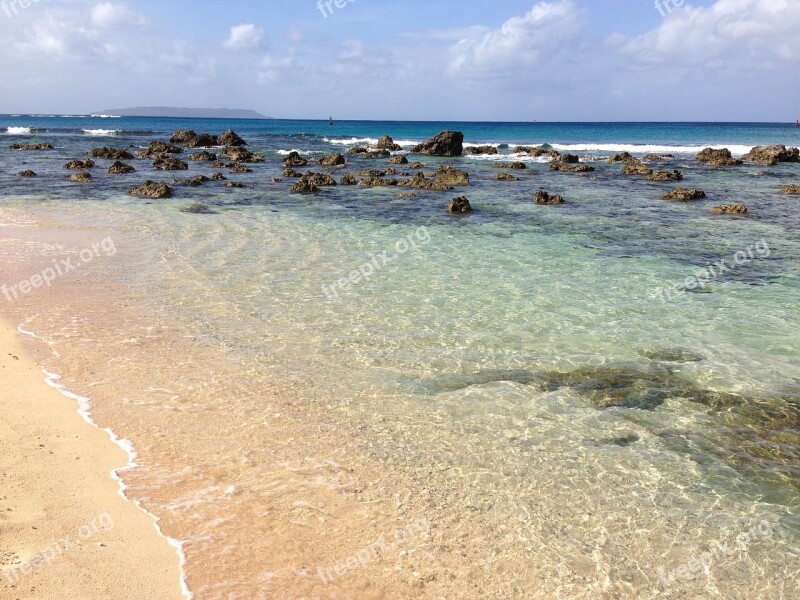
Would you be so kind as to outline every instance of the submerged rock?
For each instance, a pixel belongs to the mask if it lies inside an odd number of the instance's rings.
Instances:
[[[18,176],[23,177],[38,177],[37,173],[32,170],[24,170],[20,172],[19,171]]]
[[[507,173],[503,172],[496,174],[496,180],[507,181],[519,181],[519,178]]]
[[[223,187],[240,189],[248,187],[244,184],[239,182],[229,181],[225,181],[222,185],[223,185]]]
[[[748,209],[744,203],[737,203],[735,204],[731,204],[716,206],[711,209],[713,214],[729,214],[742,215],[747,213]]]
[[[215,214],[208,206],[200,203],[193,203],[188,206],[180,209],[180,212],[192,214]]]
[[[34,151],[51,150],[55,148],[49,143],[29,143],[23,144],[15,143],[10,146],[11,150]]]
[[[137,187],[129,189],[128,193],[131,195],[147,197],[157,199],[172,197],[172,189],[164,183],[147,180],[141,185]]]
[[[439,165],[435,180],[436,184],[447,186],[464,186],[469,185],[469,174],[465,171],[459,170],[447,165]]]
[[[83,170],[93,168],[95,167],[95,163],[90,159],[86,159],[82,160],[73,160],[66,163],[63,168],[70,170]]]
[[[497,162],[493,163],[493,168],[508,169],[513,169],[520,170],[527,169],[527,165],[524,162],[517,161],[513,162]]]
[[[455,157],[463,155],[463,144],[464,136],[462,132],[448,131],[443,131],[413,148],[412,152],[426,155]]]
[[[680,181],[684,178],[681,172],[677,170],[673,170],[671,171],[655,171],[650,174],[646,179],[653,181]]]
[[[663,199],[667,200],[686,201],[696,200],[706,198],[706,195],[704,191],[697,189],[678,188],[664,195]]]
[[[555,161],[550,164],[550,171],[567,172],[575,172],[579,173],[588,172],[592,172],[596,169],[590,165],[582,164],[573,164],[563,163],[559,161]]]
[[[399,185],[420,189],[425,189],[439,191],[446,191],[452,189],[451,186],[440,181],[426,179],[425,174],[421,172],[419,172],[409,179],[399,182]]]
[[[735,166],[743,164],[743,160],[733,159],[730,150],[726,148],[720,149],[714,149],[709,147],[698,153],[696,157],[698,161],[715,166]]]
[[[466,214],[471,212],[472,208],[468,200],[465,196],[455,197],[447,206],[446,209],[447,212],[457,214]]]
[[[110,174],[128,174],[136,172],[136,169],[130,165],[127,164],[120,161],[116,161],[109,167],[108,172]]]
[[[629,163],[625,164],[621,171],[622,175],[643,175],[650,176],[655,172],[650,167],[644,164],[636,162],[638,163]]]
[[[560,195],[550,195],[547,191],[541,190],[535,194],[534,200],[536,204],[541,205],[556,205],[563,204],[565,199]]]
[[[108,147],[101,147],[99,148],[95,148],[89,153],[91,157],[112,160],[131,160],[135,158],[131,153],[124,149],[119,149]]]
[[[80,183],[87,183],[91,181],[92,177],[90,173],[85,171],[80,172],[70,176],[70,181]]]
[[[786,195],[800,195],[800,185],[787,185],[782,188],[780,193]]]
[[[800,150],[797,148],[791,148],[787,149],[785,145],[774,145],[772,146],[759,146],[755,147],[747,154],[743,155],[744,160],[755,162],[769,166],[773,166],[781,162],[796,163],[800,162]]]

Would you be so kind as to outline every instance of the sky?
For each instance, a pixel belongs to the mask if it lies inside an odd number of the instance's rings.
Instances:
[[[284,0],[244,1],[176,0],[170,1],[0,0],[0,113],[85,114],[107,109],[140,106],[174,106],[252,109],[274,118],[405,120],[550,121],[796,121],[800,116],[800,0]]]

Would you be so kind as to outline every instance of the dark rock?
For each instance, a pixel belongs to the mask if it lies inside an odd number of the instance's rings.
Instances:
[[[183,148],[158,141],[152,141],[145,150],[141,150],[136,154],[142,158],[160,158],[165,154],[178,154],[183,152]]]
[[[189,187],[198,187],[203,184],[195,179],[185,179],[179,180],[174,178],[172,182],[173,185]]]
[[[463,133],[451,131],[444,131],[416,146],[412,150],[412,152],[422,154],[437,156],[448,156],[450,157],[461,156],[463,152]]]
[[[655,154],[651,153],[645,155],[642,160],[646,162],[660,162],[667,158],[673,158],[673,155],[669,154]]]
[[[744,203],[738,203],[734,204],[731,204],[716,206],[711,209],[713,214],[731,214],[740,215],[745,214],[749,211]]]
[[[402,147],[395,143],[393,139],[389,135],[385,135],[377,142],[376,147],[378,149],[392,151],[398,151],[402,150]]]
[[[140,186],[129,189],[128,193],[131,195],[148,197],[158,199],[172,197],[172,190],[170,187],[163,183],[147,180]]]
[[[444,186],[462,186],[469,185],[469,174],[465,171],[459,170],[447,165],[439,165],[435,179],[435,183]]]
[[[192,214],[214,214],[214,212],[205,205],[200,203],[194,203],[181,209],[180,208],[180,212]]]
[[[283,167],[290,167],[307,166],[307,160],[301,157],[297,151],[291,151],[283,161]]]
[[[207,148],[221,145],[218,137],[210,134],[200,134],[190,139],[185,143],[188,148]]]
[[[520,179],[516,177],[507,173],[502,172],[497,174],[496,178],[497,180],[512,181],[517,181]]]
[[[655,181],[680,181],[684,178],[681,172],[677,170],[673,170],[671,171],[655,171],[647,177],[648,180]]]
[[[131,153],[124,149],[119,149],[108,147],[103,147],[99,148],[94,148],[90,153],[90,157],[113,160],[131,160],[135,158]]]
[[[686,201],[696,200],[706,198],[706,195],[704,191],[696,189],[691,189],[679,188],[664,195],[663,199],[667,200]]]
[[[127,164],[120,161],[116,161],[109,167],[108,172],[110,174],[128,174],[136,172],[136,169],[130,165]]]
[[[76,170],[81,170],[93,168],[95,167],[95,163],[90,159],[85,159],[83,160],[74,160],[70,161],[64,165],[63,169]]]
[[[188,170],[188,164],[180,160],[173,158],[158,158],[153,163],[153,168],[156,170],[168,171],[179,170]]]
[[[360,146],[356,146],[349,149],[348,148],[347,154],[355,155],[356,154],[363,154],[369,152],[369,149],[365,147]]]
[[[733,159],[731,152],[727,148],[719,149],[705,148],[696,157],[698,161],[715,166],[735,166],[743,164],[743,161],[737,159]]]
[[[318,187],[331,186],[337,185],[336,181],[330,175],[321,173],[315,173],[310,171],[301,177],[301,180],[305,180]]]
[[[219,145],[229,147],[233,146],[234,147],[244,146],[248,144],[240,136],[236,134],[233,130],[229,129],[220,136],[219,141]]]
[[[377,177],[366,177],[359,180],[359,185],[363,186],[374,187],[387,187],[396,186],[400,184],[398,180],[394,178],[389,179]]]
[[[424,164],[422,162],[416,161],[408,165],[408,168],[413,169],[420,169],[424,168]]]
[[[242,189],[248,187],[244,184],[239,182],[230,181],[226,181],[223,183],[223,187],[232,188]]]
[[[232,173],[240,174],[245,173],[251,173],[253,169],[251,169],[245,165],[240,163],[233,162],[226,165],[227,169],[228,167]]]
[[[274,177],[271,179],[271,183],[275,184],[276,183],[281,183],[283,180],[280,178]]]
[[[450,185],[442,183],[441,181],[430,180],[426,179],[425,174],[421,172],[417,172],[411,179],[399,182],[398,185],[411,187],[418,189],[426,189],[438,191],[446,191],[452,189]]]
[[[624,175],[645,175],[650,176],[655,172],[650,167],[644,164],[638,163],[626,163],[620,172]]]
[[[545,191],[541,190],[536,193],[534,200],[536,204],[543,205],[554,205],[563,204],[565,199],[560,195],[551,195]]]
[[[469,146],[464,148],[464,153],[468,155],[497,155],[498,151],[496,147],[489,145],[484,145],[482,146]]]
[[[283,177],[288,178],[299,178],[303,176],[303,174],[291,168],[286,168],[283,172]]]
[[[608,158],[607,163],[616,163],[637,164],[641,162],[627,151],[625,152],[615,154]]]
[[[346,173],[348,174],[343,175],[340,181],[340,185],[346,186],[357,185],[358,181],[356,177],[351,173]]]
[[[211,180],[210,178],[204,175],[198,175],[194,177],[194,180],[198,182],[203,183],[207,182]]]
[[[304,175],[304,176],[288,189],[291,193],[311,193],[320,191],[315,183],[308,177]]]
[[[791,148],[787,149],[785,145],[774,145],[772,146],[759,146],[755,147],[747,154],[743,156],[744,160],[755,162],[765,165],[772,166],[782,162],[795,163],[800,162],[800,150],[797,148]]]
[[[447,206],[445,211],[456,214],[466,214],[471,212],[472,208],[468,200],[465,196],[463,196],[454,198]]]
[[[405,198],[412,198],[417,197],[417,194],[416,194],[412,192],[399,192],[396,194],[398,197]]]
[[[405,155],[398,155],[393,157],[389,160],[389,164],[401,164],[403,165],[408,164],[408,160]]]
[[[555,160],[563,164],[578,164],[580,161],[580,157],[576,155],[566,154],[562,154],[564,155],[559,154],[554,160]]]
[[[37,173],[31,170],[24,170],[20,172],[19,171],[18,176],[23,177],[38,177]]]
[[[227,179],[223,174],[219,172],[216,172],[211,175],[210,179],[214,181],[223,181]]]
[[[91,181],[92,177],[90,173],[85,171],[80,172],[70,176],[70,181],[80,183],[87,183]]]
[[[345,157],[338,153],[335,153],[318,159],[319,164],[323,166],[342,166],[346,165]]]
[[[10,150],[36,151],[47,150],[51,150],[55,148],[49,143],[33,143],[23,144],[15,143],[10,146]]]
[[[208,151],[202,151],[198,153],[189,154],[186,158],[193,161],[206,161],[210,162],[217,161],[218,158],[216,154]]]
[[[594,167],[584,164],[575,164],[563,163],[559,161],[555,161],[550,164],[550,171],[572,172],[576,172],[580,173],[585,172],[592,172],[595,170]]]
[[[514,169],[518,170],[527,169],[527,165],[523,162],[517,162],[499,162],[493,163],[493,167],[503,169]]]
[[[264,161],[264,157],[261,155],[255,154],[244,148],[233,146],[228,146],[223,149],[222,154],[224,156],[235,162],[244,163],[259,163]]]
[[[176,130],[170,139],[170,143],[175,144],[184,144],[188,142],[198,136],[195,132],[191,130]]]
[[[787,185],[782,188],[780,193],[786,195],[800,195],[800,185]]]

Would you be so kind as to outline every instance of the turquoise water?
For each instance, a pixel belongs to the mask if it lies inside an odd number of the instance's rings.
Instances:
[[[800,129],[781,124],[479,124],[264,121],[250,122],[2,117],[0,127],[39,127],[32,133],[1,139],[53,141],[56,151],[18,154],[0,148],[0,209],[26,212],[70,226],[102,227],[147,249],[148,257],[123,282],[127,303],[219,354],[219,363],[198,362],[192,376],[165,361],[148,387],[203,390],[204,406],[151,406],[171,418],[144,417],[125,437],[146,439],[154,479],[138,481],[146,497],[158,497],[158,482],[180,480],[184,463],[242,491],[242,499],[208,499],[190,516],[174,497],[159,500],[175,517],[176,539],[227,539],[230,564],[208,549],[188,571],[209,598],[211,589],[253,591],[231,574],[260,555],[229,548],[241,532],[208,526],[227,511],[276,510],[278,494],[263,483],[274,476],[269,439],[257,427],[284,412],[259,401],[277,387],[318,419],[312,433],[294,438],[309,456],[335,456],[338,463],[350,465],[376,498],[403,497],[435,526],[442,595],[467,598],[457,583],[443,584],[461,552],[483,571],[472,575],[477,597],[597,596],[597,588],[579,586],[563,570],[613,582],[607,597],[643,597],[660,586],[654,572],[673,569],[743,523],[780,523],[786,536],[765,541],[685,586],[697,597],[712,582],[728,597],[748,597],[741,576],[764,598],[793,597],[800,501],[800,199],[778,193],[782,186],[800,182],[800,163],[712,170],[692,158],[705,145],[749,146],[777,142],[797,145]],[[270,179],[281,176],[281,156],[295,148],[310,158],[390,134],[405,145],[448,127],[465,131],[467,143],[517,144],[546,142],[578,153],[597,169],[587,176],[550,172],[544,160],[529,160],[516,182],[496,182],[492,156],[464,157],[445,161],[470,173],[470,186],[450,193],[414,190],[415,197],[399,197],[395,188],[334,187],[314,196],[293,195]],[[219,133],[231,125],[268,159],[248,174],[228,175],[249,188],[178,187],[172,200],[148,201],[127,196],[123,190],[147,177],[168,181],[174,173],[152,173],[146,161],[132,161],[140,173],[114,178],[95,168],[96,182],[83,187],[65,181],[62,163],[100,145],[140,145],[180,127]],[[620,166],[602,161],[612,151],[647,152],[673,148],[660,168],[682,170],[685,186],[705,189],[707,200],[678,204],[661,199],[675,185],[620,175]],[[188,442],[211,406],[230,429],[210,460]],[[97,336],[111,346],[141,336],[142,326],[115,322],[115,328]],[[520,577],[501,594],[501,571],[480,561],[493,548],[501,563]],[[455,218],[442,209],[454,195],[467,194],[476,212]],[[745,201],[748,217],[715,217],[712,205]],[[540,187],[565,196],[564,206],[536,206],[531,197]],[[159,455],[161,437],[183,422],[187,437]],[[345,171],[386,167],[385,160],[350,158]],[[535,595],[525,580],[533,564],[548,574]],[[178,211],[195,200],[206,204],[214,214],[190,215]],[[208,165],[193,163],[179,178],[211,173]],[[41,177],[23,182],[12,173],[33,167]],[[97,128],[128,132],[100,137],[76,130]],[[362,547],[342,535],[341,557]],[[216,589],[202,575],[203,570],[227,582]],[[137,366],[135,349],[125,349],[129,369]],[[498,532],[512,520],[515,541]],[[701,270],[709,281],[699,288],[691,280]],[[433,172],[440,159],[417,157]],[[357,271],[363,280],[334,287]],[[722,260],[728,269],[707,275]]]

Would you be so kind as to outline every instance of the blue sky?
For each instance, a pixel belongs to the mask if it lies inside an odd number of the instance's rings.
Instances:
[[[696,120],[793,121],[800,118],[800,0],[657,0],[612,0],[425,0],[340,0],[321,10],[317,0],[205,1],[0,0],[0,39],[5,57],[0,63],[0,112],[84,113],[107,108],[162,105],[250,108],[274,117],[358,119],[600,121],[609,120]]]

